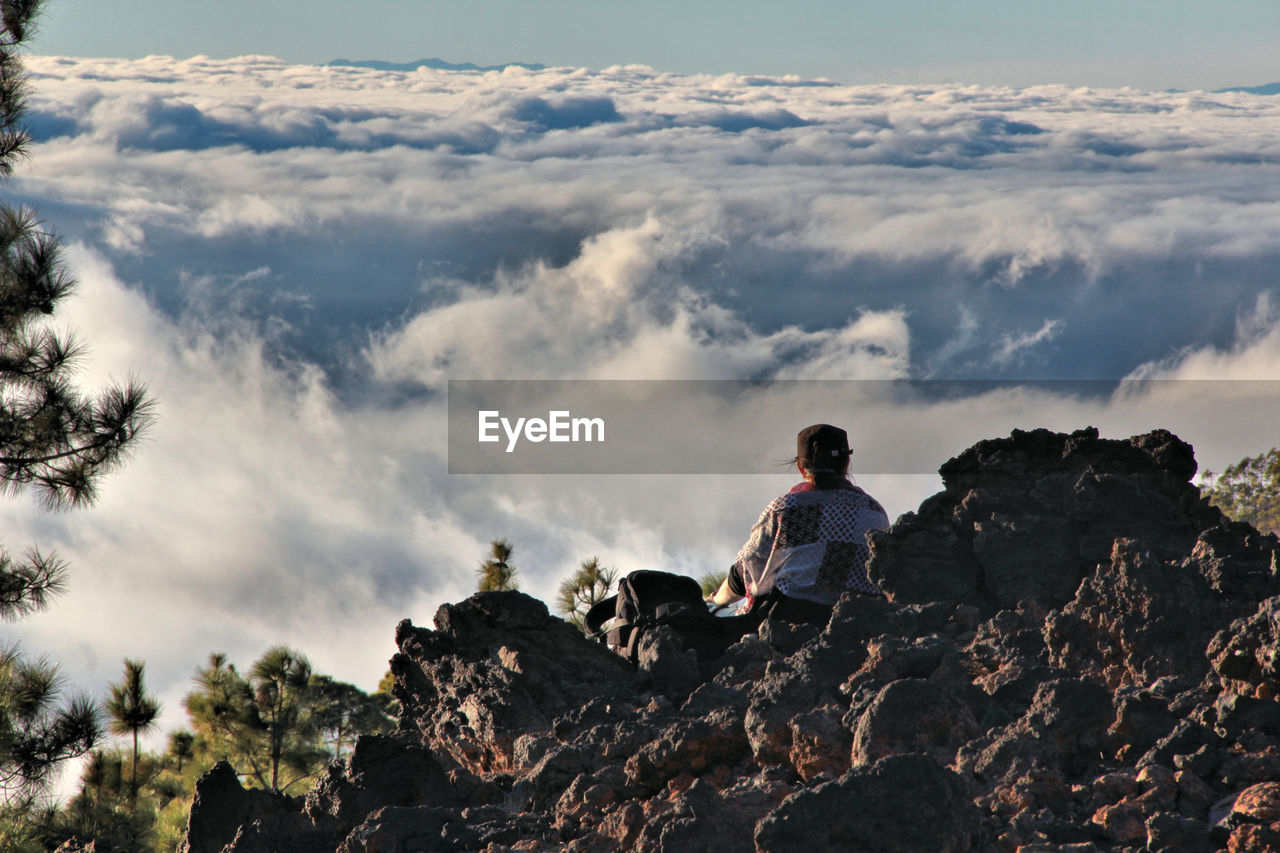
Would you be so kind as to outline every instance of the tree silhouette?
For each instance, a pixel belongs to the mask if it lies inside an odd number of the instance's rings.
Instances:
[[[106,704],[106,709],[111,719],[110,728],[114,735],[132,735],[132,757],[129,796],[130,807],[136,805],[138,786],[139,734],[154,727],[161,708],[158,701],[146,693],[144,678],[145,663],[125,659],[123,681],[110,687],[111,695]]]
[[[59,302],[74,290],[75,282],[62,262],[60,241],[31,210],[0,203],[0,490],[12,494],[29,490],[47,510],[85,505],[95,500],[98,477],[123,462],[151,420],[151,405],[140,385],[111,386],[92,397],[81,394],[70,381],[82,348],[71,338],[54,333],[47,322]],[[25,661],[15,649],[0,654],[0,796],[8,809],[27,810],[59,761],[89,751],[100,733],[96,707],[85,698],[61,699],[55,667],[43,661]],[[42,0],[0,0],[0,177],[11,175],[28,150],[29,140],[22,122],[27,102],[27,80],[19,53],[44,5]],[[44,607],[65,582],[65,565],[55,556],[33,548],[17,559],[0,547],[0,618],[13,619]]]
[[[45,661],[25,659],[15,648],[0,650],[0,791],[4,791],[7,807],[19,812],[28,809],[47,782],[54,767],[63,760],[83,754],[93,747],[100,736],[101,728],[97,706],[88,697],[75,697],[64,703],[61,696],[61,681],[55,666]]]
[[[1250,523],[1260,531],[1280,533],[1280,451],[1273,447],[1266,453],[1253,457],[1247,457],[1228,467],[1219,476],[1208,470],[1202,473],[1205,481],[1204,496],[1233,519]]]
[[[515,548],[506,538],[491,541],[490,557],[481,562],[477,572],[479,579],[478,588],[479,592],[490,592],[518,589],[515,581],[516,567],[509,562]]]
[[[168,737],[169,753],[176,761],[176,772],[180,777],[185,762],[194,756],[195,734],[189,731],[179,730],[170,733]]]
[[[45,322],[59,301],[74,291],[76,283],[63,264],[61,241],[44,227],[33,211],[0,203],[0,486],[12,492],[30,488],[48,509],[84,505],[94,501],[98,476],[121,463],[151,419],[151,405],[140,385],[111,386],[93,398],[82,396],[69,382],[83,348],[79,344],[50,330]],[[0,175],[9,175],[27,150],[28,139],[21,122],[26,106],[26,81],[17,52],[44,3],[40,0],[2,0],[0,10]],[[26,575],[21,598],[38,608],[40,592],[61,574],[53,561],[31,558],[8,566],[8,571]]]
[[[592,606],[610,595],[616,576],[616,569],[601,568],[598,557],[593,556],[588,560],[584,561],[574,575],[562,581],[558,588],[557,603],[557,611],[578,628],[583,629],[586,615]]]

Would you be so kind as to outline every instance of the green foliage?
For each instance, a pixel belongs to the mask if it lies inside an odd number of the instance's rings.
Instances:
[[[1280,532],[1280,451],[1273,447],[1267,453],[1254,457],[1247,457],[1228,467],[1219,476],[1208,470],[1204,471],[1203,494],[1231,518],[1251,524],[1262,532]]]
[[[110,687],[111,696],[106,705],[106,710],[111,718],[110,729],[113,734],[134,736],[153,727],[160,710],[159,702],[147,694],[144,681],[146,663],[124,659],[124,677],[121,682]]]
[[[562,581],[558,588],[557,611],[569,621],[580,629],[585,630],[585,616],[592,606],[610,595],[617,574],[615,569],[602,568],[597,557],[593,556],[588,560],[584,561],[574,575]]]
[[[197,689],[186,696],[185,706],[198,736],[203,737],[203,749],[216,760],[227,759],[249,781],[267,789],[289,792],[315,776],[328,757],[315,738],[312,695],[309,690],[311,667],[305,656],[285,646],[274,646],[255,662],[246,679],[220,654],[210,655],[209,665],[196,672]]]
[[[184,762],[194,757],[195,735],[191,731],[180,730],[170,733],[168,737],[169,753],[175,760],[177,773],[181,774]]]
[[[515,547],[504,538],[491,541],[490,557],[480,563],[478,570],[478,591],[485,592],[512,590],[518,589],[515,581],[516,567],[509,562]]]
[[[269,787],[273,790],[283,790],[281,772],[284,768],[296,781],[311,775],[328,757],[307,741],[315,720],[311,717],[314,707],[308,692],[312,673],[310,664],[306,657],[285,646],[276,646],[269,649],[254,665],[250,673],[249,682],[253,690],[252,709],[266,737],[270,775]]]
[[[391,698],[385,693],[366,694],[355,686],[313,672],[304,655],[283,645],[268,649],[243,676],[224,654],[214,653],[195,675],[195,687],[183,700],[193,729],[171,731],[164,752],[135,752],[131,749],[95,749],[82,770],[79,793],[35,834],[49,850],[71,839],[82,845],[97,840],[99,848],[125,853],[167,853],[176,849],[183,838],[197,780],[220,759],[230,761],[247,785],[299,794],[329,761],[347,756],[359,735],[391,732],[395,725],[385,712]],[[127,662],[121,707],[139,709],[146,704],[127,697],[146,697],[141,664]],[[133,727],[112,726],[122,736],[133,737]],[[128,715],[135,725],[145,715]]]
[[[147,693],[145,685],[145,665],[141,662],[125,659],[123,680],[111,686],[106,708],[111,733],[131,739],[128,749],[95,749],[82,770],[80,791],[50,822],[46,832],[47,843],[54,845],[69,841],[84,844],[94,840],[99,848],[131,853],[146,853],[164,848],[158,847],[157,814],[168,802],[183,795],[185,787],[179,775],[172,771],[172,756],[143,753],[139,747],[139,734],[154,728],[160,709],[158,701]]]
[[[400,705],[391,692],[395,682],[395,675],[389,668],[377,685],[377,691],[373,695],[384,709],[384,713],[390,718],[397,718],[400,712]]]
[[[93,840],[100,849],[136,853],[154,850],[156,798],[149,796],[149,787],[163,772],[155,756],[147,756],[139,763],[131,752],[97,749],[92,752],[83,770],[80,791],[52,818],[45,831],[46,843],[54,846],[69,841],[85,844]],[[126,771],[126,764],[134,767],[132,772]]]
[[[213,763],[199,761],[198,737],[191,731],[179,730],[170,733],[167,740],[168,748],[164,753],[144,755],[142,767],[141,803],[136,813],[150,818],[151,822],[147,836],[148,844],[143,850],[168,853],[176,849],[184,836],[196,781]]]
[[[714,571],[703,574],[698,580],[704,597],[710,596],[716,592],[728,577],[728,571]]]
[[[5,805],[0,807],[0,849],[6,853],[45,853],[48,848],[45,842],[47,817],[26,808]]]
[[[139,734],[154,727],[156,718],[160,712],[160,704],[154,697],[147,695],[144,683],[145,663],[124,659],[124,678],[120,683],[111,686],[111,695],[106,704],[106,710],[110,718],[110,731],[117,735],[130,735],[132,739],[132,773],[130,779],[130,803],[136,801],[138,786]]]
[[[346,759],[359,735],[388,733],[395,728],[388,711],[390,696],[384,693],[367,694],[352,684],[337,681],[326,675],[312,675],[310,687],[313,695],[313,720],[323,746],[332,760]]]
[[[283,645],[268,649],[244,678],[223,654],[211,654],[208,665],[196,671],[196,688],[183,700],[195,732],[192,754],[204,770],[220,759],[229,761],[250,785],[291,793],[297,792],[330,761],[346,756],[359,735],[391,731],[394,722],[387,716],[389,698],[382,694],[367,695],[352,685],[313,672],[304,655]]]
[[[400,706],[393,696],[388,684],[384,690],[384,682],[380,680],[377,691],[369,695],[369,701],[377,706],[390,725],[384,731],[394,731],[396,727],[395,722],[400,710]],[[371,730],[363,733],[376,733]]]

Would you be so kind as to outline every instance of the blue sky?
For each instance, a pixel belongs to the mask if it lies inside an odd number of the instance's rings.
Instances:
[[[643,4],[603,0],[472,0],[446,3],[429,0],[366,0],[358,4],[336,0],[116,0],[53,0],[36,49],[45,54],[100,57],[273,55],[292,62],[317,63],[339,58],[403,61],[431,57],[485,64],[518,61],[599,68],[633,62],[680,73],[732,71],[830,77],[844,82],[969,83],[1022,86],[1046,83],[1155,89],[1255,85],[1280,80],[1274,45],[1280,42],[1280,5],[1271,0],[1071,0],[973,0],[961,3],[950,0],[795,0],[787,4],[754,0],[653,0]]]

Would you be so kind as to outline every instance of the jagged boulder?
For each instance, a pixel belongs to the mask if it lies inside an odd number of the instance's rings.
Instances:
[[[550,615],[544,603],[517,592],[479,593],[461,604],[442,606],[436,614],[434,631],[415,627],[406,620],[397,629],[396,641],[401,651],[391,661],[394,683],[393,694],[404,710],[399,729],[418,735],[423,743],[445,753],[455,765],[477,774],[517,770],[516,742],[523,736],[548,732],[554,719],[600,697],[629,697],[635,673],[619,658],[584,637],[578,629]]]
[[[383,807],[454,807],[461,801],[483,799],[483,783],[456,770],[448,772],[432,751],[399,738],[384,736],[361,736],[345,763],[331,764],[325,775],[305,797],[303,811],[314,824],[334,824],[337,832],[344,836],[374,811]],[[501,799],[495,787],[491,795],[492,799]]]
[[[962,780],[923,755],[910,754],[888,757],[866,768],[855,768],[840,778],[793,794],[757,825],[754,842],[759,853],[786,853],[798,850],[876,850],[906,853],[958,853],[969,851],[980,826],[980,816]]]
[[[924,502],[917,513],[906,513],[887,530],[873,535],[868,574],[892,600],[907,603],[939,602],[972,604],[987,614],[1017,606],[1020,601],[1034,598],[1049,608],[1065,604],[1098,562],[1109,559],[1115,538],[1133,538],[1161,559],[1182,558],[1202,531],[1221,522],[1221,513],[1201,499],[1198,489],[1188,482],[1197,469],[1191,447],[1167,431],[1156,431],[1124,441],[1101,439],[1092,427],[1066,435],[1043,430],[1015,431],[1010,438],[982,441],[940,467],[945,490]]]
[[[1189,482],[1197,467],[1190,447],[1164,430],[1115,442],[1090,429],[1066,435],[1040,430],[980,443],[943,465],[944,490],[873,539],[870,571],[888,597],[843,597],[824,627],[767,622],[712,661],[683,654],[676,636],[657,630],[642,643],[642,665],[634,668],[549,614],[544,604],[519,593],[487,593],[439,609],[433,630],[400,623],[392,666],[402,719],[393,736],[362,739],[346,762],[333,766],[305,800],[243,790],[229,767],[218,767],[200,782],[185,849],[191,853],[301,850],[379,853],[419,851],[630,851],[850,849],[869,851],[1157,851],[1266,850],[1280,833],[1280,584],[1276,538],[1226,520]]]
[[[1255,604],[1245,601],[1234,601],[1218,595],[1188,561],[1163,561],[1136,539],[1115,539],[1112,556],[1081,583],[1071,601],[1048,615],[1044,625],[1044,638],[1050,665],[1081,672],[1113,689],[1138,684],[1153,684],[1165,677],[1179,677],[1197,683],[1209,670],[1204,648],[1221,625]]]
[[[942,766],[951,764],[957,750],[980,732],[968,706],[960,699],[935,682],[921,678],[905,678],[891,682],[882,688],[853,724],[852,766],[870,765],[884,757],[906,753],[921,753],[931,756]]]
[[[197,782],[186,835],[179,847],[179,853],[220,853],[227,849],[242,851],[278,851],[284,853],[306,853],[335,847],[340,838],[336,833],[314,826],[302,816],[300,799],[258,789],[247,789],[242,786],[234,767],[221,760]]]

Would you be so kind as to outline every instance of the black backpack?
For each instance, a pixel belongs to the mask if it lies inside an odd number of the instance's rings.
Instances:
[[[730,640],[718,618],[708,610],[698,582],[687,576],[652,570],[636,570],[619,580],[618,593],[593,605],[584,619],[587,633],[632,662],[636,662],[641,636],[659,625],[669,625],[680,637],[686,649],[693,649],[700,661],[710,659],[722,654]]]

